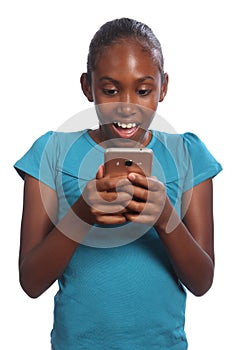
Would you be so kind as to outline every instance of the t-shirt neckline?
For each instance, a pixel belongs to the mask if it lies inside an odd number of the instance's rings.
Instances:
[[[102,152],[106,151],[105,150],[105,148],[100,145],[101,144],[96,143],[90,135],[89,132],[93,129],[86,129],[84,135],[88,142],[94,147]],[[150,142],[144,147],[152,149],[153,148],[156,141],[155,132],[155,130],[150,130],[152,134],[152,136]]]

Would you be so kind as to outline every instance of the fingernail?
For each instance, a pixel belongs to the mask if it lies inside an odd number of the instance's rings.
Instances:
[[[133,180],[131,181],[135,180],[136,176],[134,175],[136,174],[130,173],[128,176],[130,180]]]

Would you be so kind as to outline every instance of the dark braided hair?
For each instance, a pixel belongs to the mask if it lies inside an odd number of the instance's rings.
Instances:
[[[159,40],[156,37],[151,29],[145,24],[129,18],[120,18],[107,22],[101,26],[92,39],[90,43],[88,56],[87,63],[87,78],[90,83],[91,79],[91,72],[95,70],[97,62],[104,49],[105,48],[117,43],[122,40],[126,39],[132,39],[136,41],[142,45],[142,47],[151,53],[155,59],[156,64],[157,64],[161,74],[162,82],[164,78],[164,62],[162,50]]]

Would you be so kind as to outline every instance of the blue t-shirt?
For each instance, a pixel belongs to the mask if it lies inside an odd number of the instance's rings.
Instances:
[[[51,337],[53,350],[104,350],[142,350],[167,349],[180,350],[187,349],[187,341],[184,329],[186,294],[185,290],[175,274],[168,255],[156,231],[152,228],[137,224],[130,223],[125,225],[107,226],[94,226],[88,233],[85,239],[77,249],[59,280],[59,290],[55,297],[54,322]],[[104,159],[104,149],[93,141],[87,130],[69,133],[49,132],[39,138],[30,149],[14,166],[22,177],[27,173],[44,183],[57,192],[58,202],[58,218],[61,219],[80,195],[88,181],[94,178],[98,168]],[[188,133],[182,135],[153,131],[153,137],[147,147],[152,149],[154,154],[152,174],[165,184],[168,196],[180,216],[181,214],[181,201],[183,193],[206,179],[214,177],[221,170],[221,166],[214,158],[196,135]]]

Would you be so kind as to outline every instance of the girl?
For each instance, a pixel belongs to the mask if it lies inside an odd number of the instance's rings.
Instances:
[[[167,91],[168,76],[164,71],[162,50],[159,42],[149,27],[142,23],[126,18],[105,23],[94,36],[90,45],[86,72],[81,77],[82,90],[89,101],[94,103],[99,122],[99,128],[74,132],[49,132],[39,138],[25,155],[14,166],[24,179],[24,199],[19,260],[20,283],[27,294],[34,298],[38,297],[58,279],[59,289],[55,297],[54,323],[51,335],[52,350],[105,349],[178,349],[187,349],[187,341],[184,329],[185,315],[186,288],[195,295],[200,296],[208,291],[213,281],[214,265],[212,197],[212,178],[222,169],[197,136],[187,133],[180,135],[150,130],[149,126],[154,117],[159,102],[163,101]],[[105,148],[110,147],[146,147],[152,149],[154,154],[153,170],[151,178],[137,173],[130,173],[126,176],[105,177],[103,163]]]

